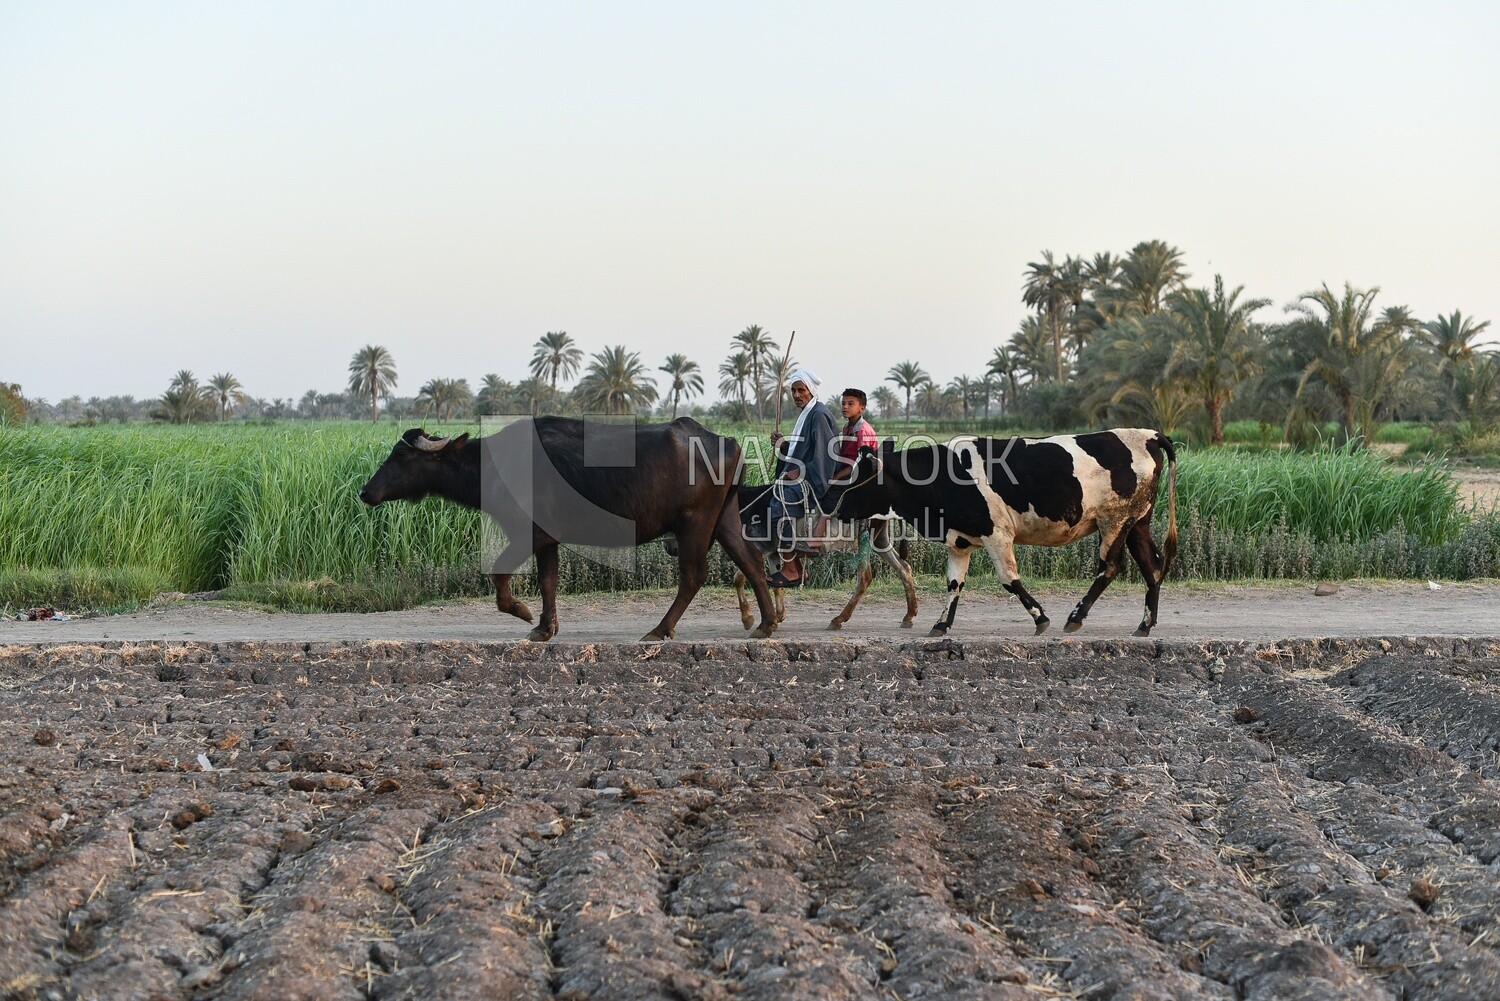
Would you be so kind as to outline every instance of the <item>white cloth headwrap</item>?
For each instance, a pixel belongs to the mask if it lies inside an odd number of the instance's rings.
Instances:
[[[807,417],[813,407],[818,401],[817,393],[822,381],[812,372],[805,368],[798,368],[788,379],[788,386],[800,381],[810,390],[810,397],[807,405],[800,410],[790,437],[795,441],[801,441],[803,428]]]
[[[805,368],[799,368],[790,375],[787,382],[788,389],[793,384],[800,381],[806,385],[815,398],[821,385],[821,381],[816,374]]]

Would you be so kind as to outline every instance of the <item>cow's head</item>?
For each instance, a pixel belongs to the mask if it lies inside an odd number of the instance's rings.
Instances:
[[[392,500],[416,501],[441,490],[442,485],[450,478],[461,448],[470,436],[464,433],[456,438],[432,438],[419,428],[412,428],[404,433],[382,465],[360,491],[359,496],[364,503],[373,506]]]
[[[880,450],[868,446],[862,446],[853,468],[853,474],[830,486],[823,496],[822,505],[825,511],[842,519],[862,519],[887,512],[890,505],[885,489],[884,464]]]

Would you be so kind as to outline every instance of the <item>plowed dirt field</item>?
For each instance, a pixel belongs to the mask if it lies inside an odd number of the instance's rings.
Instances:
[[[11,998],[249,999],[802,998],[1500,998],[1500,643],[1482,639],[1371,639],[1251,643],[932,641],[620,644],[430,643],[114,643],[0,648],[5,718],[0,724],[0,995]]]

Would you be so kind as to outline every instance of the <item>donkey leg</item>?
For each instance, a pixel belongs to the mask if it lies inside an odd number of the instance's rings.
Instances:
[[[748,629],[752,626],[754,619],[751,613],[746,588],[747,578],[742,570],[736,573],[734,584],[738,606],[743,627]]]
[[[867,559],[862,565],[856,589],[842,610],[830,622],[827,628],[831,630],[839,630],[850,618],[865,594],[873,578],[873,567]]]

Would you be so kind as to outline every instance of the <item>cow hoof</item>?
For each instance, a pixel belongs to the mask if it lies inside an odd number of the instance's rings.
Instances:
[[[913,628],[913,621],[910,619],[905,619],[901,622],[900,627],[907,629]]]
[[[1133,635],[1139,637],[1146,637],[1150,635],[1150,627],[1148,626],[1142,625],[1134,631]]]
[[[773,627],[760,626],[750,632],[748,638],[757,639],[767,639],[772,635]]]
[[[661,642],[672,637],[672,633],[663,634],[657,630],[652,630],[641,638],[641,642]]]
[[[842,629],[843,622],[838,618],[834,618],[826,628],[829,631],[837,631]]]
[[[939,625],[932,628],[929,633],[929,637],[944,637],[947,633],[947,628]]]
[[[544,642],[548,641],[553,637],[554,633],[537,626],[531,630],[527,635],[528,640],[536,642]]]
[[[755,621],[753,617],[747,615],[742,617],[742,627],[748,630],[752,627]]]
[[[1078,631],[1082,628],[1083,624],[1082,620],[1077,620],[1069,619],[1064,626],[1064,631],[1070,633]]]
[[[528,623],[532,623],[534,620],[533,614],[527,605],[523,602],[519,601],[515,601],[509,608],[500,609],[500,611],[510,614]]]
[[[1040,635],[1046,631],[1050,625],[1050,620],[1046,618],[1043,618],[1036,620],[1035,635]]]

